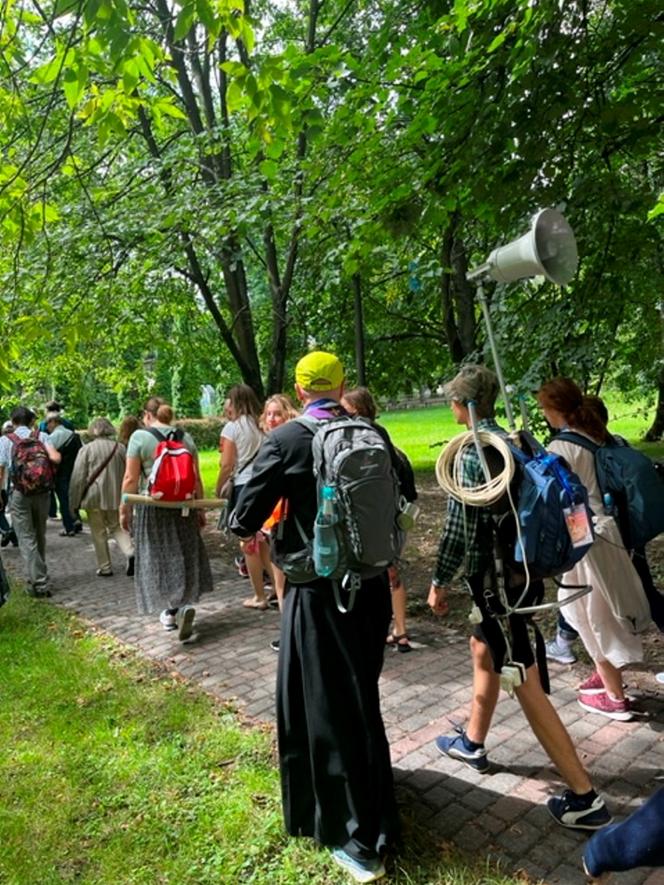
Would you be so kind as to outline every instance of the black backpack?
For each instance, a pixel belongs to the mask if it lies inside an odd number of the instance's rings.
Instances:
[[[615,514],[625,546],[628,550],[641,548],[664,530],[664,481],[657,467],[646,455],[630,446],[620,437],[611,436],[607,443],[600,445],[575,431],[562,431],[555,439],[573,443],[593,453],[598,484],[603,495],[610,495],[615,510]]]
[[[61,456],[61,460],[57,468],[57,472],[64,476],[70,476],[73,471],[77,455],[83,445],[81,438],[77,432],[72,431],[72,433],[64,443],[58,450]]]

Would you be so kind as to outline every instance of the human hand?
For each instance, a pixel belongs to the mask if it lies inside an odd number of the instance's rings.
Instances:
[[[427,601],[434,614],[441,616],[446,616],[449,612],[449,603],[447,599],[447,592],[448,588],[443,586],[437,586],[432,583],[430,587]]]
[[[122,504],[120,507],[119,519],[121,528],[127,532],[131,532],[132,515],[131,511],[131,507],[126,504]]]

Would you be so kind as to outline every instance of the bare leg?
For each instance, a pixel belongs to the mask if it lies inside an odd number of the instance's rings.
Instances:
[[[283,571],[272,563],[272,570],[274,578],[274,582],[273,585],[277,598],[279,609],[281,611],[283,605],[283,601],[285,590],[286,577]]]
[[[254,594],[255,601],[260,604],[267,602],[264,591],[263,580],[263,565],[259,550],[251,553],[247,551],[245,542],[241,542],[241,548],[244,554],[247,567]]]
[[[537,739],[552,761],[569,787],[577,794],[584,794],[591,790],[592,786],[587,773],[581,763],[569,735],[552,704],[542,689],[536,665],[532,665],[526,672],[526,682],[515,690],[525,715]]]
[[[269,575],[267,576],[274,589],[274,571],[270,556],[270,547],[269,542],[265,540],[261,540],[259,544],[259,553],[263,571]]]
[[[398,636],[406,635],[406,590],[404,584],[398,577],[396,586],[392,588],[391,598],[394,623],[394,628],[393,633]]]
[[[605,660],[606,661],[595,661],[595,665],[606,689],[609,695],[623,701],[625,697],[623,688],[621,671]]]
[[[498,699],[500,688],[500,682],[499,675],[494,672],[492,661],[488,646],[480,640],[472,636],[469,642],[473,665],[473,695],[470,716],[466,732],[468,739],[473,742],[480,744],[484,744]]]

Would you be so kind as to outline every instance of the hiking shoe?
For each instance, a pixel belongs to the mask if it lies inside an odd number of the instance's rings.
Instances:
[[[601,796],[598,796],[592,789],[589,794],[579,795],[570,790],[565,790],[561,797],[552,797],[548,799],[546,805],[550,813],[557,822],[564,827],[576,829],[594,830],[602,828],[611,822],[612,818]]]
[[[598,713],[612,719],[620,721],[628,721],[633,718],[633,714],[630,708],[630,702],[626,699],[620,700],[611,698],[606,692],[598,694],[583,694],[578,699],[579,705],[586,711]]]
[[[280,648],[280,639],[275,639],[270,642],[270,648],[274,651],[278,653]]]
[[[485,747],[481,744],[471,748],[464,730],[456,727],[458,734],[454,736],[440,736],[435,740],[435,744],[440,753],[464,762],[479,773],[486,773],[489,769],[489,764]]]
[[[331,853],[333,860],[341,867],[356,881],[362,883],[366,883],[375,881],[385,876],[386,872],[385,868],[379,858],[368,860],[360,860],[356,859],[340,848],[334,848]]]
[[[183,642],[190,638],[193,632],[193,624],[195,616],[195,607],[186,605],[179,608],[175,616],[176,624],[178,631],[178,639]]]
[[[599,673],[595,671],[594,673],[578,686],[578,693],[584,695],[604,694],[606,690]]]
[[[170,613],[167,609],[161,612],[159,619],[165,630],[170,631],[177,629],[176,614]]]
[[[577,659],[570,647],[566,647],[559,643],[557,637],[545,643],[546,658],[561,664],[571,664],[575,663]]]

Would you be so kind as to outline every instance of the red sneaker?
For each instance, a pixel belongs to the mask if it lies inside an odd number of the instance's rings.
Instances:
[[[578,700],[579,705],[586,711],[598,713],[612,719],[620,721],[628,721],[632,719],[633,715],[630,707],[630,703],[627,699],[621,700],[612,699],[606,692],[601,694],[587,695],[582,695]]]
[[[590,695],[603,694],[606,690],[599,673],[596,670],[594,673],[578,686],[578,692],[583,695]]]

